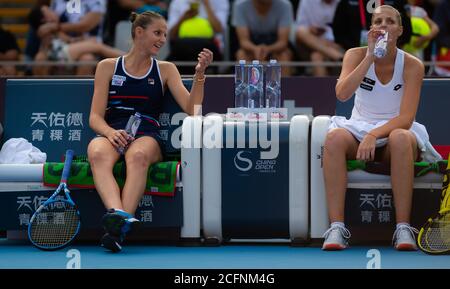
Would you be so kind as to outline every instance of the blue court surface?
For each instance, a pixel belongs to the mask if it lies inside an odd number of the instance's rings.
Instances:
[[[224,245],[217,247],[186,247],[134,244],[126,246],[121,253],[115,254],[107,252],[95,244],[84,245],[75,245],[58,251],[48,252],[40,251],[27,243],[0,239],[0,269],[65,269],[75,255],[79,253],[79,267],[86,269],[115,269],[119,268],[134,269],[320,269],[365,269],[376,261],[381,268],[390,269],[450,269],[450,256],[431,256],[421,252],[399,252],[388,246],[369,247],[365,246],[354,246],[344,251],[336,252],[324,252],[318,247],[291,247],[286,244],[238,244]],[[375,254],[370,249],[376,249]]]

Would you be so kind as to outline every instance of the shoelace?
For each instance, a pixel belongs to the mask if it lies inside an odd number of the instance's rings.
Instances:
[[[324,239],[325,237],[326,239],[331,232],[332,231],[337,229],[338,230],[339,230],[342,235],[345,239],[349,239],[351,236],[351,235],[350,231],[346,228],[342,226],[336,225],[333,226],[331,226],[323,235]]]
[[[405,225],[400,225],[395,231],[393,236],[392,243],[395,244],[395,241],[402,230],[409,230],[409,231],[414,237],[414,234],[419,234],[419,230],[411,226]]]

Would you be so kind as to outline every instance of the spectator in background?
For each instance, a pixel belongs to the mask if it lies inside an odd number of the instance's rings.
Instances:
[[[332,29],[330,25],[332,23],[337,5],[340,0],[302,0],[298,8],[296,22],[297,29],[296,34],[297,46],[301,53],[305,50],[308,59],[317,64],[327,60],[337,61],[342,60],[344,53],[342,48],[334,42],[334,37]],[[326,76],[328,73],[326,67],[318,65],[313,66],[313,76]]]
[[[214,53],[215,59],[219,60],[223,60],[224,37],[227,27],[227,22],[229,14],[229,0],[171,0],[168,15],[168,23],[170,46],[170,53],[167,60],[178,61],[197,61],[196,55],[203,48],[207,48]],[[184,74],[192,71],[192,68],[186,67],[180,67],[180,73]]]
[[[109,45],[114,46],[115,41],[115,37],[116,25],[121,21],[128,21],[131,12],[135,12],[140,13],[147,11],[153,11],[158,13],[162,15],[167,18],[168,1],[140,0],[118,0],[114,1],[108,1],[107,12],[105,16],[105,28],[104,39],[105,43]]]
[[[335,16],[333,20],[333,30],[335,41],[346,50],[355,47],[367,45],[367,33],[370,28],[371,19],[374,7],[369,4],[375,2],[371,0],[341,0],[336,9]],[[392,6],[400,12],[402,18],[403,28],[403,33],[398,40],[399,48],[410,41],[411,31],[411,24],[406,13],[407,4],[407,0],[383,0],[384,4]],[[371,9],[367,9],[368,5]]]
[[[0,26],[0,61],[18,61],[19,59],[20,50],[17,43],[15,36],[10,32],[5,30]],[[14,65],[4,65],[0,67],[0,76],[5,76],[7,75],[12,76],[17,74],[16,69]]]
[[[151,0],[117,0],[121,6],[127,8],[140,14],[141,13],[148,11],[152,11],[157,13],[167,18],[167,4],[165,1]]]
[[[434,14],[433,19],[439,27],[440,29],[439,33],[436,39],[437,41],[437,61],[450,61],[450,0],[443,0],[436,8]],[[435,68],[438,75],[450,77],[450,65],[440,65]]]
[[[293,11],[292,4],[286,0],[236,0],[233,5],[232,18],[232,25],[236,27],[236,31],[240,47],[236,54],[238,60],[243,59],[248,61],[255,60],[265,61],[271,58],[280,61],[291,61],[293,58],[293,50],[289,43],[290,28],[293,23]],[[282,75],[291,75],[289,67],[282,67]]]
[[[435,22],[430,18],[425,10],[421,7],[416,5],[419,1],[415,0],[408,0],[409,5],[407,10],[409,16],[411,20],[412,31],[412,35],[410,41],[403,46],[403,50],[407,52],[412,54],[422,60],[424,60],[424,50],[428,45],[432,39],[436,37],[439,31],[439,28]]]
[[[115,57],[124,53],[110,48],[102,43],[102,29],[103,17],[106,7],[106,2],[103,0],[87,0],[80,2],[80,11],[70,11],[67,7],[67,1],[63,0],[53,0],[50,8],[44,5],[41,9],[44,24],[40,25],[37,33],[41,40],[41,44],[40,49],[35,58],[36,61],[44,61],[49,59],[58,60],[91,61],[96,61],[95,52],[107,57]],[[76,75],[93,75],[94,66],[88,65],[86,66],[77,66]],[[34,71],[35,74],[48,74],[46,67],[37,67]]]
[[[33,7],[30,12],[27,18],[29,26],[29,29],[26,36],[26,44],[24,53],[25,55],[25,60],[29,62],[34,61],[35,57],[38,52],[40,48],[40,43],[41,45],[40,39],[37,34],[40,25],[44,24],[44,20],[41,10],[42,6],[50,6],[50,0],[38,0]]]

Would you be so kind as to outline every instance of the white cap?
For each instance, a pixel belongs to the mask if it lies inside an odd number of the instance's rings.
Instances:
[[[239,60],[239,64],[246,64],[246,60]]]
[[[252,64],[259,64],[260,63],[259,60],[254,60],[253,59]]]
[[[272,64],[276,64],[277,62],[277,60],[275,59],[270,59],[269,63]]]

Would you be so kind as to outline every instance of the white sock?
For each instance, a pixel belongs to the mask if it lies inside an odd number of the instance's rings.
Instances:
[[[402,223],[397,223],[396,225],[396,229],[397,229],[401,226],[406,226],[410,227],[410,224],[405,222],[400,222]]]
[[[331,223],[330,227],[337,226],[344,227],[345,229],[345,224],[342,222],[335,222]]]

